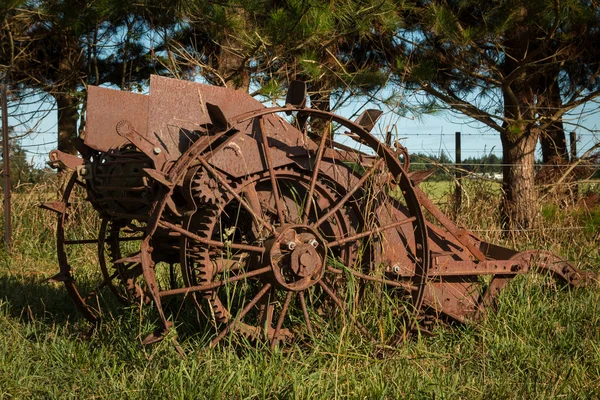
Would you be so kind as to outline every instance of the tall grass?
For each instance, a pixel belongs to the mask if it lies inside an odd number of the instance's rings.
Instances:
[[[188,355],[184,360],[175,352],[172,336],[152,347],[141,346],[141,339],[154,327],[155,317],[151,310],[139,311],[137,307],[116,310],[107,315],[101,328],[88,336],[89,325],[79,317],[62,286],[44,282],[57,271],[54,231],[57,217],[36,207],[41,200],[56,200],[56,185],[49,183],[13,196],[14,249],[11,255],[2,250],[0,266],[0,398],[315,398],[558,398],[598,398],[600,394],[600,292],[597,287],[574,290],[560,287],[547,277],[533,275],[519,277],[500,295],[498,308],[480,322],[457,326],[436,325],[433,337],[414,337],[393,350],[378,351],[357,337],[351,326],[334,331],[326,331],[310,346],[298,344],[270,351],[261,345],[240,347],[227,340],[214,349],[206,349],[206,336],[189,334],[181,344]],[[549,204],[540,205],[540,229],[506,239],[498,230],[496,214],[498,195],[485,192],[493,187],[466,187],[470,198],[458,215],[458,222],[478,232],[483,239],[520,249],[545,248],[599,270],[597,211],[563,208]],[[453,207],[449,197],[440,196],[439,203],[449,213]]]

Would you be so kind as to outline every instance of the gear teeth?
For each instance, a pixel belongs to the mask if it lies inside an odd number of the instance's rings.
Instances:
[[[120,252],[118,245],[118,240],[114,240],[119,237],[119,234],[123,228],[119,223],[114,222],[110,222],[109,229],[109,233],[105,241],[110,259],[110,263],[115,271],[119,272],[118,276],[120,281],[124,286],[128,296],[132,303],[139,303],[140,299],[144,292],[140,286],[135,281],[135,279],[128,277],[120,271],[118,269],[115,262],[122,258]]]

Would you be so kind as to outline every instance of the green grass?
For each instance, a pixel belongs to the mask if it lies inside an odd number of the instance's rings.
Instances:
[[[454,326],[440,325],[434,327],[435,336],[414,338],[392,350],[378,350],[356,337],[351,325],[337,332],[326,332],[311,346],[293,346],[271,351],[261,346],[238,346],[226,342],[213,349],[206,349],[206,337],[187,335],[181,343],[188,356],[184,359],[175,352],[172,336],[155,346],[142,346],[140,342],[156,323],[152,309],[139,313],[136,307],[115,311],[107,317],[99,330],[87,337],[89,325],[76,313],[63,287],[43,281],[57,271],[54,244],[54,219],[34,207],[40,197],[53,197],[46,188],[15,196],[15,246],[12,257],[2,252],[0,266],[0,398],[315,398],[482,398],[598,398],[600,393],[600,291],[598,287],[573,290],[559,287],[546,276],[520,276],[500,295],[498,308],[480,322]],[[563,213],[560,221],[545,221],[547,230],[521,236],[513,243],[503,243],[518,248],[544,248],[592,265],[597,272],[600,264],[595,231],[562,232],[548,229],[566,223],[581,223],[580,214]],[[486,198],[480,192],[471,194],[470,216],[462,212],[458,219],[472,229],[483,226],[493,229],[494,203],[475,201]],[[483,232],[483,236],[498,243],[501,239],[495,232]]]

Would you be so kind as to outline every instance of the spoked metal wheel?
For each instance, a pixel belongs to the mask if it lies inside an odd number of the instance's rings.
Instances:
[[[396,154],[355,123],[331,114],[313,110],[301,111],[337,123],[353,132],[360,142],[371,150],[372,161],[368,166],[351,165],[325,155],[327,140],[323,139],[302,168],[273,168],[271,150],[262,129],[261,117],[269,112],[290,111],[288,107],[283,109],[262,110],[254,115],[239,118],[238,123],[255,119],[255,138],[261,144],[266,171],[234,182],[210,165],[208,156],[195,149],[190,151],[175,165],[168,178],[171,182],[182,181],[185,172],[192,164],[201,166],[197,173],[214,180],[225,193],[220,204],[206,204],[199,200],[194,222],[181,226],[170,223],[161,215],[173,189],[165,190],[153,217],[157,226],[174,231],[187,239],[182,263],[186,289],[157,293],[157,298],[184,293],[200,292],[208,300],[211,315],[217,329],[211,345],[215,345],[232,331],[254,339],[267,339],[274,347],[278,341],[294,337],[320,336],[327,327],[349,324],[365,339],[375,342],[391,343],[403,329],[401,315],[411,318],[421,308],[429,260],[425,222],[412,185]],[[393,232],[394,240],[402,246],[398,259],[407,260],[404,265],[394,265],[380,256]],[[343,171],[344,180],[332,178],[332,168]],[[394,177],[392,185],[383,184],[390,175]]]
[[[78,179],[77,174],[73,174],[66,187],[61,202],[57,202],[54,210],[58,212],[57,237],[57,249],[60,271],[52,280],[63,282],[76,307],[86,319],[95,324],[99,323],[103,306],[116,300],[125,305],[139,298],[140,292],[137,278],[142,274],[140,270],[127,261],[114,263],[137,253],[146,228],[127,225],[101,218],[85,200],[85,185]],[[106,292],[112,295],[105,296]]]

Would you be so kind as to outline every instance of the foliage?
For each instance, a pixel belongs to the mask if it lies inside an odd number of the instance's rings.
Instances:
[[[6,7],[2,12],[2,23],[0,27],[0,74],[9,83],[13,102],[27,103],[32,92],[38,97],[49,96],[56,102],[58,117],[58,149],[71,153],[76,153],[70,139],[76,137],[79,108],[85,101],[85,89],[88,84],[101,85],[115,85],[124,90],[141,89],[151,73],[163,73],[160,60],[161,45],[149,31],[148,25],[142,16],[143,6],[109,0],[88,3],[77,0],[56,0],[36,1],[22,0]],[[84,119],[79,127],[83,129]]]
[[[387,81],[384,65],[385,47],[399,27],[399,20],[395,3],[391,1],[363,1],[325,2],[311,0],[287,2],[264,0],[246,2],[231,1],[221,3],[186,2],[187,7],[182,10],[186,23],[174,45],[173,51],[184,65],[193,65],[204,79],[214,84],[225,85],[237,75],[249,74],[259,93],[274,98],[280,96],[290,80],[299,79],[307,82],[316,107],[325,102],[323,109],[329,108],[329,96],[339,97],[346,91],[370,92],[381,88]],[[227,52],[234,56],[236,69],[223,70],[223,54]]]
[[[9,139],[9,146],[10,174],[11,190],[24,190],[24,186],[38,183],[47,178],[48,170],[44,169],[41,170],[34,167],[27,159],[27,153],[20,144],[19,139]],[[2,145],[0,142],[0,175],[3,176],[4,160],[4,156],[2,152]],[[4,187],[4,178],[0,182],[0,187]]]

